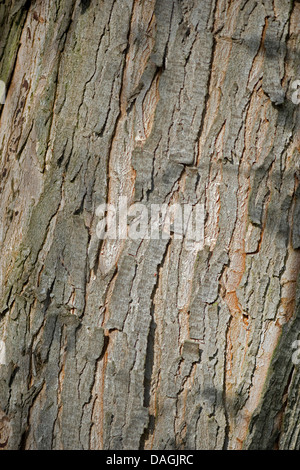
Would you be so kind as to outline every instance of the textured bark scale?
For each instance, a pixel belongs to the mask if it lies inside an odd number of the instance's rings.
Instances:
[[[6,100],[0,107],[0,337],[1,341],[0,388],[0,449],[300,449],[299,366],[292,359],[300,329],[299,301],[300,235],[300,107],[295,100],[294,80],[300,80],[300,2],[284,0],[17,0],[0,2],[0,78],[6,85]],[[204,205],[204,246],[175,237],[155,239],[99,239],[97,208],[104,203],[116,205],[122,196],[149,209],[152,204]]]

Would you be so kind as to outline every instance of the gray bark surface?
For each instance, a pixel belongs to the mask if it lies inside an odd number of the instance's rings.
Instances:
[[[300,107],[292,102],[293,81],[300,78],[300,3],[288,0],[19,0],[0,2],[0,77],[7,85],[7,100],[0,110],[0,222],[0,336],[5,344],[5,364],[0,365],[0,448],[12,449],[300,449],[299,366],[292,363],[293,345],[300,331],[299,297],[300,237]],[[205,208],[205,244],[203,250],[175,238],[155,240],[98,240],[96,207],[105,202],[116,204],[120,196],[145,204],[202,203]]]

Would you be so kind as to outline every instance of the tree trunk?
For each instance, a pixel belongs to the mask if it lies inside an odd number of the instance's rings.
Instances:
[[[10,449],[300,449],[299,369],[294,347],[300,330],[298,275],[300,266],[300,159],[300,115],[295,80],[300,79],[300,2],[285,0],[14,0],[0,2],[1,41],[0,46],[0,78],[6,85],[6,100],[1,109],[0,147],[1,155],[0,357],[0,447]],[[204,206],[204,243],[191,242],[171,231],[170,236],[104,239],[99,236],[99,206],[106,203],[117,206],[121,196],[150,210],[153,204]]]

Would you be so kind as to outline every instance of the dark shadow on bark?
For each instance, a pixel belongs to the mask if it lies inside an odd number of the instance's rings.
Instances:
[[[91,0],[81,0],[81,13],[83,14],[87,11],[91,4]]]

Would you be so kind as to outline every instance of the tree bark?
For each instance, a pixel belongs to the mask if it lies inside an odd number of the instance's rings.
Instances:
[[[300,2],[285,0],[31,0],[0,1],[0,79],[6,83],[7,95],[1,110],[0,144],[1,178],[0,334],[3,350],[0,372],[0,447],[8,449],[300,449],[299,366],[291,360],[299,331],[300,204],[299,173],[300,132],[299,107],[292,98],[294,81],[300,78]],[[171,234],[170,238],[100,240],[97,234],[97,207],[104,203],[116,204],[121,196],[150,208],[151,204],[203,204],[205,211],[204,246],[189,244]]]

